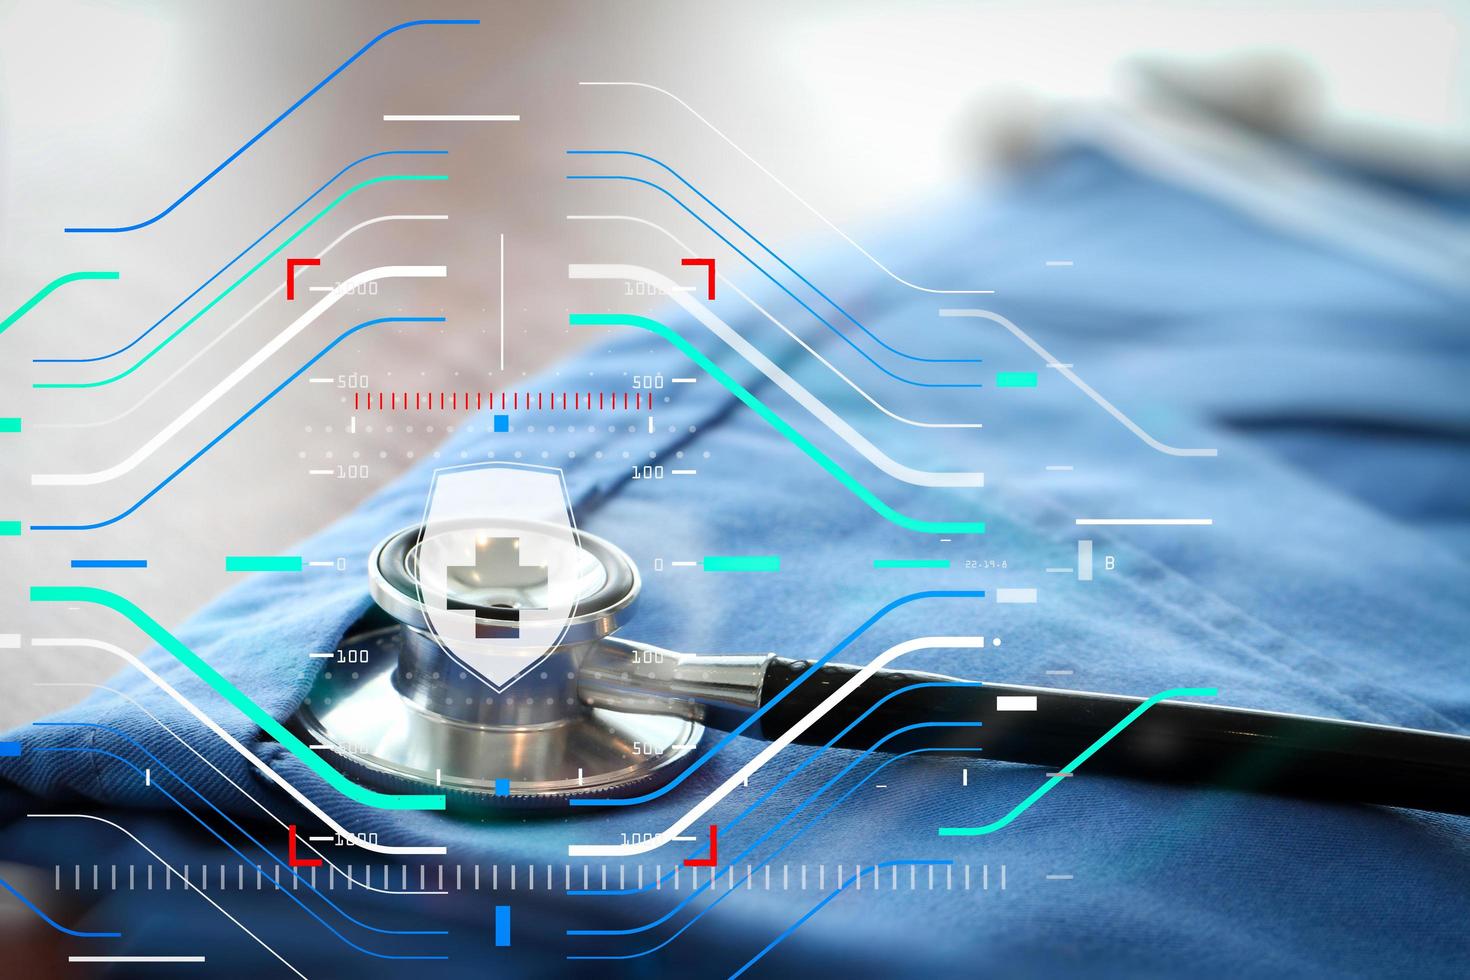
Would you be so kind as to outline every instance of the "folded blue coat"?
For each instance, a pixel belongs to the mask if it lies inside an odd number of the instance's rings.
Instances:
[[[999,646],[915,653],[899,666],[990,679],[1143,695],[1181,686],[1218,687],[1218,702],[1458,732],[1470,731],[1470,506],[1468,294],[1424,283],[1133,169],[1095,148],[1072,144],[1001,192],[959,196],[863,240],[872,252],[926,285],[997,289],[995,296],[940,296],[904,289],[848,249],[798,267],[852,317],[801,293],[827,325],[754,269],[721,259],[749,295],[891,413],[918,421],[983,423],[983,429],[914,427],[883,413],[739,296],[722,289],[714,310],[892,458],[923,471],[984,470],[984,489],[919,487],[885,476],[681,309],[660,316],[891,507],[922,520],[985,521],[983,536],[921,534],[886,520],[663,339],[633,329],[601,340],[530,387],[627,386],[632,375],[698,376],[698,383],[660,388],[654,433],[595,412],[513,413],[508,433],[479,417],[416,468],[301,547],[301,553],[343,555],[358,570],[379,538],[420,518],[433,467],[505,458],[563,468],[579,525],[621,544],[643,568],[646,592],[629,634],[679,650],[821,656],[894,599],[923,590],[985,590],[986,598],[926,598],[902,604],[866,628],[839,659],[860,663],[917,634],[984,634]],[[380,887],[448,891],[445,895],[382,895],[318,872],[317,887],[256,888],[256,863],[270,880],[286,838],[241,789],[315,834],[329,833],[136,670],[51,721],[106,727],[28,727],[6,736],[26,745],[21,757],[0,760],[1,857],[37,864],[92,903],[81,928],[122,931],[108,953],[198,947],[218,972],[284,968],[264,944],[306,975],[483,975],[734,974],[759,954],[751,973],[1159,976],[1464,976],[1470,973],[1470,820],[1423,813],[1156,785],[1079,773],[999,833],[941,839],[940,825],[980,825],[1006,814],[1045,778],[1036,768],[920,754],[899,759],[789,748],[708,817],[723,827],[780,778],[801,771],[719,840],[731,872],[629,895],[568,895],[653,882],[703,845],[620,861],[567,859],[567,844],[614,842],[667,827],[761,747],[739,738],[670,792],[640,807],[581,808],[574,815],[479,817],[373,811],[345,799],[157,648],[143,660],[345,826],[392,844],[446,844],[447,856],[399,862],[335,847],[329,856]],[[302,652],[331,649],[370,604],[363,575],[257,576],[171,630],[277,719],[289,717],[322,667]],[[25,818],[38,812],[97,814],[125,828],[174,865],[223,880],[206,892],[261,941],[182,887],[106,888],[108,869],[154,863],[134,839],[98,821]],[[937,315],[959,305],[1000,312],[1161,443],[1219,449],[1213,458],[1161,454],[994,320]],[[713,554],[780,554],[779,574],[715,575],[670,564]],[[1076,517],[1210,516],[1211,527],[1077,527]],[[1099,569],[1091,582],[1044,570],[1073,563],[1078,538],[1092,539]],[[875,569],[874,559],[950,556],[948,570]],[[604,285],[572,284],[589,313],[618,302]],[[630,481],[632,467],[653,461],[697,477]],[[494,946],[495,905],[512,907],[512,945]],[[996,588],[1037,588],[1036,604],[997,604]],[[980,363],[922,363],[884,351],[855,322],[907,354]],[[1035,372],[1036,387],[998,387],[997,372]],[[773,258],[749,245],[749,255],[797,289]],[[449,930],[449,935],[382,935],[358,923],[393,930]],[[448,955],[417,966],[382,955]],[[704,219],[735,234],[669,179]]]

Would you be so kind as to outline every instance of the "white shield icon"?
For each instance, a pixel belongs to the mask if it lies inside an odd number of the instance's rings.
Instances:
[[[434,474],[420,538],[411,555],[428,629],[449,656],[499,693],[540,662],[562,639],[583,585],[586,557],[577,544],[569,495],[560,469],[505,462],[491,462],[437,469]]]

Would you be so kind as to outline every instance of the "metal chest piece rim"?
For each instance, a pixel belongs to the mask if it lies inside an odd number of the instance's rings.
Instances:
[[[688,767],[704,731],[702,724],[679,717],[589,707],[576,694],[580,667],[587,654],[625,622],[642,585],[635,566],[625,553],[604,539],[580,530],[572,532],[588,562],[579,580],[583,587],[558,647],[504,690],[498,693],[449,656],[428,629],[414,570],[414,549],[422,530],[415,524],[383,539],[369,558],[370,591],[377,606],[340,642],[336,657],[323,670],[294,719],[313,745],[332,753],[334,765],[362,783],[389,791],[446,793],[452,809],[551,808],[577,797],[635,795],[659,787]],[[537,533],[539,521],[505,522],[528,534]],[[486,609],[485,619],[492,624],[501,614]]]

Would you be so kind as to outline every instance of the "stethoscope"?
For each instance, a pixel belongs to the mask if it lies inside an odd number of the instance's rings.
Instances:
[[[453,808],[554,807],[576,797],[634,797],[664,784],[692,764],[706,726],[729,731],[766,709],[744,735],[771,740],[795,725],[860,669],[830,662],[809,673],[810,663],[768,655],[707,656],[678,653],[616,637],[642,587],[637,568],[623,551],[594,534],[572,530],[577,566],[576,601],[551,652],[497,693],[448,652],[432,628],[427,601],[473,607],[477,629],[507,629],[522,609],[544,606],[540,583],[515,577],[492,582],[471,565],[451,572],[438,596],[427,594],[417,566],[425,532],[415,525],[383,539],[369,558],[370,591],[376,606],[349,634],[297,713],[296,724],[358,781],[391,791],[445,793]],[[1470,815],[1470,737],[1299,715],[1167,700],[1153,704],[1085,763],[1088,772]],[[900,752],[913,744],[886,738],[899,729],[926,722],[982,722],[976,727],[925,727],[923,746],[975,751],[986,760],[1064,767],[1141,705],[1141,698],[1026,686],[966,683],[939,675],[882,669],[798,737],[799,743]],[[565,527],[527,520],[496,523],[498,533],[510,526],[520,540],[567,534]],[[1033,711],[1001,710],[1021,698]]]

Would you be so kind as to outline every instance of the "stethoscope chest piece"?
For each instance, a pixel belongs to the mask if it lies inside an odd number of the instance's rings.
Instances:
[[[661,785],[688,766],[705,728],[683,717],[591,706],[579,696],[578,684],[584,660],[625,621],[641,583],[628,555],[600,537],[574,530],[577,598],[558,644],[499,692],[448,653],[430,627],[417,566],[423,531],[416,525],[384,539],[369,558],[370,588],[377,605],[340,644],[295,719],[315,747],[332,752],[337,766],[370,786],[407,792],[437,785],[459,806],[510,807],[553,806],[582,795],[635,795]],[[518,610],[538,603],[534,581],[479,582],[470,575],[447,583],[448,598],[473,608],[478,628],[495,631],[513,625]],[[561,529],[528,520],[505,522],[520,540]]]

